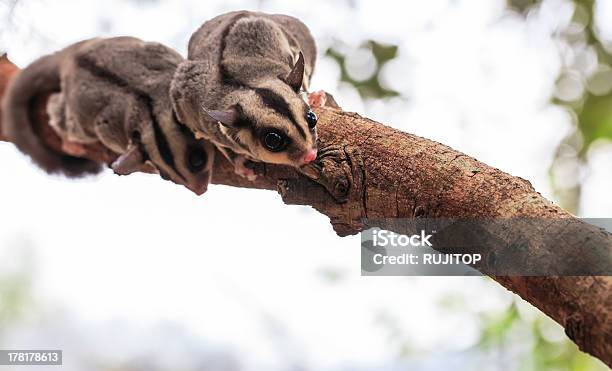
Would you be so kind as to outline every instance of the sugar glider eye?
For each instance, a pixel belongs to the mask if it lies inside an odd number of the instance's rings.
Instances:
[[[286,147],[288,143],[288,139],[285,134],[275,130],[270,130],[265,132],[264,133],[262,139],[263,144],[269,151],[273,152],[277,152],[282,151]]]
[[[188,150],[187,157],[187,161],[189,170],[194,173],[201,171],[205,167],[207,160],[207,154],[203,148],[195,147]]]
[[[306,114],[305,118],[307,122],[310,129],[314,129],[317,123],[318,119],[316,114],[311,110],[309,110]]]

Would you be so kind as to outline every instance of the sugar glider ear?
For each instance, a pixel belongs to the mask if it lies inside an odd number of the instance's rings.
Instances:
[[[119,156],[111,165],[111,167],[116,174],[121,175],[126,175],[146,169],[145,159],[138,145],[136,144],[130,144],[126,152]]]
[[[225,126],[230,127],[235,126],[238,120],[238,114],[234,108],[232,108],[223,111],[219,110],[204,110],[211,118]]]
[[[296,93],[300,91],[303,83],[304,71],[304,57],[302,52],[300,51],[297,61],[288,75],[282,79],[286,83],[293,89]]]

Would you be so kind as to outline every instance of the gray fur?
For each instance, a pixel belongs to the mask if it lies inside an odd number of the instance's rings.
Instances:
[[[19,72],[11,81],[4,95],[2,102],[2,119],[3,125],[2,129],[5,136],[16,145],[19,150],[31,157],[36,164],[49,173],[62,173],[71,177],[76,177],[100,172],[102,168],[100,164],[89,160],[71,156],[56,152],[46,146],[35,133],[31,120],[29,109],[37,97],[60,90],[60,66],[67,52],[52,54],[38,59],[25,69]]]
[[[28,87],[32,94],[53,91],[47,107],[51,125],[66,143],[94,144],[100,143],[120,156],[113,166],[117,173],[124,174],[144,169],[147,164],[154,166],[164,178],[185,186],[199,194],[203,193],[210,179],[214,149],[209,142],[198,140],[175,120],[169,95],[169,89],[172,77],[177,66],[183,59],[178,53],[160,44],[146,42],[130,37],[118,37],[107,39],[93,39],[78,43],[48,57],[44,57],[22,72],[10,90],[5,103],[7,134],[19,143],[27,143],[19,147],[45,169],[52,172],[57,171],[70,175],[75,174],[57,161],[52,162],[37,153],[39,145],[29,145],[33,141],[39,141],[33,133],[24,134],[31,126],[16,118],[15,113],[27,109],[27,100],[19,99],[19,90]],[[189,171],[188,157],[193,151],[204,152],[207,156],[206,166],[200,171]],[[38,66],[47,66],[42,74]],[[44,84],[35,83],[44,80]]]
[[[255,161],[283,163],[299,167],[298,158],[308,149],[316,148],[316,131],[308,128],[303,116],[308,107],[300,93],[297,93],[281,80],[290,74],[301,52],[305,58],[302,88],[307,89],[313,72],[316,58],[316,48],[315,43],[307,27],[297,19],[286,15],[273,15],[257,12],[239,11],[220,15],[206,22],[191,37],[188,50],[188,60],[180,64],[175,74],[171,89],[172,100],[179,120],[197,134],[210,140],[225,153],[231,152]],[[292,143],[281,160],[278,155],[267,154],[258,147],[255,133],[247,133],[247,129],[230,125],[223,125],[206,113],[212,111],[217,118],[220,111],[230,110],[238,105],[248,111],[249,116],[286,132]],[[292,113],[297,117],[290,122],[274,111],[275,107],[265,105],[255,89],[267,88],[286,101]],[[306,137],[299,134],[306,131]]]

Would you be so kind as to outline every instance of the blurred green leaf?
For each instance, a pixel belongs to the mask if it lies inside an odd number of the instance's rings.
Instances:
[[[398,96],[400,94],[396,91],[387,89],[380,84],[380,73],[383,65],[397,56],[398,48],[396,45],[390,45],[379,43],[370,39],[361,46],[371,51],[376,61],[376,66],[374,74],[368,79],[361,81],[355,79],[351,77],[347,70],[347,55],[340,46],[330,48],[326,51],[326,55],[334,59],[340,67],[341,71],[341,76],[340,81],[353,85],[364,99],[375,99]]]
[[[477,344],[478,347],[486,348],[494,346],[498,346],[503,343],[507,337],[507,335],[515,322],[520,319],[516,305],[514,303],[509,306],[507,310],[484,319],[485,324],[483,328],[479,342]]]
[[[588,95],[581,111],[578,115],[578,127],[584,139],[584,145],[580,154],[584,155],[584,151],[595,141],[603,138],[612,140],[612,95],[598,96],[592,95]]]
[[[32,304],[30,285],[30,279],[23,273],[15,273],[10,275],[0,276],[0,337],[2,334],[2,330],[7,328],[11,324],[20,320],[28,309]]]

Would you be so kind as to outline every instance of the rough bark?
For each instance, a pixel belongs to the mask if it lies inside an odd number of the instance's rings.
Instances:
[[[310,205],[330,218],[334,230],[341,236],[358,233],[363,227],[362,218],[420,218],[427,217],[444,218],[499,217],[568,218],[576,221],[578,238],[555,251],[551,263],[567,260],[581,264],[593,264],[594,256],[578,249],[581,243],[588,242],[606,258],[601,264],[609,267],[612,250],[612,235],[578,221],[570,214],[544,198],[534,190],[528,181],[509,175],[439,143],[393,129],[355,114],[329,108],[317,109],[319,117],[320,157],[315,165],[305,170],[307,177],[286,166],[258,165],[259,177],[254,183],[239,177],[220,155],[215,165],[213,183],[278,191],[286,204]],[[582,350],[595,356],[608,365],[612,366],[612,320],[609,315],[612,304],[612,276],[554,277],[522,277],[494,276],[495,280],[538,308],[565,328],[566,333]],[[45,96],[31,106],[38,132],[49,147],[61,152],[59,140],[48,127],[44,110]],[[16,68],[6,59],[0,62],[0,93]],[[108,163],[114,159],[104,148],[89,147],[87,157],[97,161]],[[541,258],[538,251],[530,251],[535,260]]]

